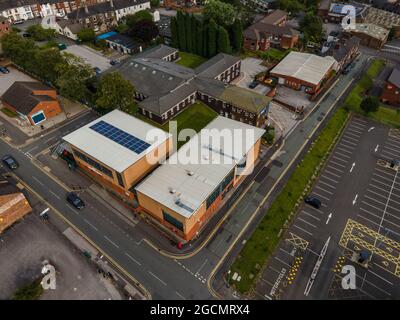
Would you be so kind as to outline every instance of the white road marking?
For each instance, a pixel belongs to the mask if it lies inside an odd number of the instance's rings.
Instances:
[[[347,160],[343,160],[343,159],[336,157],[338,156],[333,156],[333,158],[334,158],[345,163],[349,162]]]
[[[344,171],[334,167],[330,165],[327,165],[327,167],[328,167],[335,170],[336,171],[343,173],[344,173]]]
[[[308,231],[303,229],[303,228],[300,227],[295,224],[293,224],[293,226],[299,229],[300,230],[301,230],[306,233],[310,235],[310,236],[314,235]]]
[[[153,273],[150,271],[147,272],[152,275],[152,276],[158,280],[163,284],[166,286],[167,286],[167,284]]]
[[[379,278],[384,281],[391,285],[392,285],[394,284],[381,276],[370,270],[368,270],[368,272]]]
[[[321,177],[322,178],[329,180],[335,183],[338,183],[338,181],[328,177],[326,175],[322,174]]]
[[[131,260],[140,266],[141,266],[141,263],[139,262],[134,258],[126,252],[125,251],[125,255]]]
[[[49,190],[50,193],[54,196],[59,199],[61,199],[58,195],[53,192],[54,191]]]
[[[116,247],[118,248],[120,247],[111,240],[111,239],[106,236],[103,237]]]
[[[351,157],[340,152],[336,150],[334,153],[334,154],[339,155],[348,159],[352,158]]]
[[[358,196],[358,194],[356,194],[354,199],[353,200],[352,204],[354,205],[356,203]]]
[[[299,220],[311,226],[312,227],[317,228],[317,226],[316,226],[313,224],[312,224],[305,220],[299,217],[296,219]]]
[[[324,189],[319,186],[316,186],[316,188],[321,190],[327,193],[332,195],[334,193],[329,191],[328,191]]]
[[[199,273],[206,264],[208,261],[208,259],[206,259],[200,267],[195,273],[195,274],[199,274]]]
[[[370,132],[376,128],[374,127],[370,127],[368,130],[368,132]]]
[[[27,151],[27,153],[30,153],[39,147],[37,146],[36,146],[32,148]]]
[[[339,147],[340,145],[341,147],[353,150],[357,149],[356,148],[352,146],[350,146],[346,144],[342,141],[342,142],[339,143]]]
[[[323,184],[331,188],[335,189],[337,188],[328,184],[323,181],[320,180],[319,183],[322,184]]]
[[[354,161],[350,169],[350,174],[352,172],[356,164]]]
[[[326,169],[324,172],[325,173],[332,175],[338,178],[341,178],[341,176],[337,174],[333,173],[330,171]]]
[[[86,219],[83,220],[88,224],[94,229],[97,231],[98,231],[98,229]]]
[[[346,134],[342,137],[344,137],[344,141],[348,142],[347,141],[347,139],[353,140],[354,141],[359,142],[359,139],[355,139],[354,137],[350,137],[346,136]],[[355,145],[357,145],[356,143]]]
[[[31,177],[36,181],[38,182],[36,183],[38,183],[42,186],[44,186],[44,184],[38,179],[34,176]]]
[[[316,192],[313,192],[314,194],[327,200],[328,201],[331,199],[327,197],[320,194]]]
[[[379,145],[378,143],[374,150],[376,153],[378,151]]]
[[[349,154],[352,154],[354,152],[345,149],[341,147],[337,147],[337,149],[342,150],[340,151],[345,152]]]
[[[184,300],[186,300],[186,298],[178,292],[176,290],[175,292],[178,296]]]
[[[355,146],[359,145],[358,144],[347,140],[344,138],[342,138],[341,143],[344,143],[349,144]]]
[[[326,223],[327,225],[332,217],[332,213],[330,213],[327,218]]]

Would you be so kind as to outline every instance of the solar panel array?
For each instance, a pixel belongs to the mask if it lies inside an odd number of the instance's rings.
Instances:
[[[146,150],[151,145],[148,143],[109,124],[104,121],[100,121],[89,127],[91,129],[124,147],[138,154]]]

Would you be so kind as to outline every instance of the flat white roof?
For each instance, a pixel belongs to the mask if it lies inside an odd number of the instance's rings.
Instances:
[[[118,110],[114,110],[67,135],[63,139],[71,145],[82,151],[118,172],[122,172],[132,165],[138,160],[156,148],[172,135],[145,122]],[[94,130],[90,127],[100,122],[103,122],[122,131],[127,134],[141,140],[150,145],[144,150],[140,148],[136,149],[138,153],[122,145],[127,139],[121,139],[109,138]],[[151,131],[159,137],[156,142],[149,138],[148,134]],[[115,141],[120,141],[121,144]]]
[[[187,218],[197,211],[201,205],[235,166],[249,151],[263,134],[265,130],[223,117],[218,116],[170,157],[165,163],[158,168],[134,189]],[[227,137],[233,136],[233,140],[222,138],[220,134]]]
[[[293,77],[316,85],[323,79],[327,72],[332,66],[335,62],[334,58],[330,56],[323,57],[312,54],[307,53],[303,53],[292,51],[276,66],[275,66],[271,72],[272,73],[280,75]]]

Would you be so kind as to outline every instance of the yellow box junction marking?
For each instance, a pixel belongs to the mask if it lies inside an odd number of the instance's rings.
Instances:
[[[289,232],[289,234],[290,236],[285,240],[292,244],[296,247],[297,247],[303,250],[306,250],[308,246],[309,242],[300,237],[295,234],[291,232]]]

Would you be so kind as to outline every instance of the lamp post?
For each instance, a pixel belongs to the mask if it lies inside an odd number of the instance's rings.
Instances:
[[[227,288],[230,288],[230,278],[231,270],[228,270],[228,275],[227,284]]]

